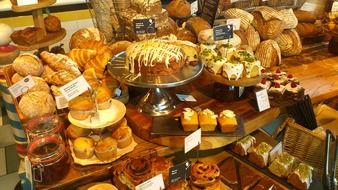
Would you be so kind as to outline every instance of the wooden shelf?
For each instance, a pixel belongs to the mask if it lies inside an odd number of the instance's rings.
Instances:
[[[38,4],[26,5],[20,6],[16,5],[12,5],[12,10],[15,12],[25,12],[34,10],[47,7],[57,2],[55,1],[57,0],[38,0],[39,2]]]
[[[39,42],[35,44],[29,45],[18,45],[17,43],[17,48],[22,51],[28,51],[38,49],[43,47],[47,47],[48,46],[56,43],[62,40],[66,35],[66,31],[63,27],[61,30],[61,31],[53,33],[47,33],[46,37],[42,40]]]

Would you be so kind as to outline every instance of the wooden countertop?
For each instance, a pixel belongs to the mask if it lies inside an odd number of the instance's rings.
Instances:
[[[309,94],[312,99],[313,103],[318,103],[326,99],[338,96],[338,56],[335,57],[331,54],[327,53],[326,49],[322,49],[316,53],[310,53],[305,51],[303,55],[291,58],[283,59],[284,64],[281,70],[286,70],[291,73],[300,80],[301,84],[306,88],[306,93]],[[110,168],[118,163],[118,161],[114,162],[114,163],[101,166],[91,166],[83,167],[72,165],[71,169],[66,178],[58,182],[57,184],[48,186],[38,186],[37,189],[70,189],[91,182],[109,178],[110,174]],[[164,155],[176,151],[166,147],[151,143],[135,137],[138,144],[134,152],[127,155],[137,155],[141,152],[146,150],[153,149],[159,151]],[[269,117],[269,115],[263,114],[259,113],[251,115],[246,122],[250,123],[254,123],[263,118],[260,117]],[[250,132],[260,127],[255,126],[254,129],[250,128],[246,129]],[[308,56],[312,55],[313,59]],[[280,108],[274,108],[278,110]]]

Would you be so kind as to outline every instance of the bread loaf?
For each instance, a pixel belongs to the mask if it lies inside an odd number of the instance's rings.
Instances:
[[[189,41],[193,43],[196,43],[197,41],[196,36],[189,30],[185,28],[182,28],[178,29],[178,30],[176,34],[175,34],[178,40]]]
[[[88,49],[81,49],[75,48],[71,50],[68,55],[74,62],[76,62],[79,69],[83,71],[84,69],[85,64],[94,57],[95,57],[97,53],[96,50]]]
[[[105,38],[103,34],[96,28],[92,28],[92,27],[90,28],[83,28],[75,32],[71,37],[69,44],[69,48],[71,49],[75,48],[79,48],[81,44],[87,41],[100,41],[105,42]]]
[[[62,86],[70,82],[75,79],[77,77],[64,70],[58,70],[60,71],[53,72],[47,75],[44,75],[43,78],[48,84],[59,86]]]
[[[273,40],[267,40],[262,42],[257,46],[257,48],[255,54],[255,55],[260,61],[263,67],[269,68],[273,66],[276,66],[281,64],[281,54],[280,49],[277,43]]]
[[[290,30],[286,30],[278,37],[275,40],[278,44],[280,48],[282,56],[291,56],[298,55],[300,54],[302,50],[302,46],[301,41],[298,34],[296,30],[292,29]]]
[[[29,119],[47,114],[52,114],[56,112],[56,106],[52,96],[48,93],[44,91],[37,91],[33,92],[30,92],[24,95],[21,99],[19,103],[19,108],[25,117],[29,118]]]
[[[36,76],[40,76],[42,73],[44,69],[43,70],[43,65],[38,57],[32,54],[26,53],[24,53],[16,58],[13,62],[12,66],[15,72],[16,72],[22,76],[24,77],[28,75]]]
[[[315,16],[310,12],[308,11],[300,10],[296,10],[294,13],[297,18],[299,23],[303,22],[310,23],[314,23],[316,20]]]
[[[279,11],[279,12],[281,15],[285,25],[285,29],[291,29],[296,28],[297,24],[298,24],[298,20],[294,13],[292,9],[291,8],[289,9],[284,9]]]
[[[247,41],[249,46],[251,47],[252,51],[255,51],[261,40],[260,39],[259,33],[258,33],[252,25],[250,25],[247,30],[245,34]]]
[[[273,19],[266,21],[265,21],[260,12],[253,12],[254,19],[252,24],[258,32],[263,40],[272,39],[273,39],[279,36],[283,31],[285,27],[284,22],[278,19]]]
[[[319,32],[319,30],[314,24],[310,23],[298,23],[298,26],[297,24],[296,30],[300,37],[315,37]]]
[[[166,8],[170,17],[175,18],[187,18],[191,16],[191,7],[189,2],[185,0],[172,0],[167,6]]]
[[[225,11],[224,12],[224,16],[227,18],[240,18],[241,20],[240,28],[245,31],[252,22],[253,21],[253,17],[249,12],[236,8],[231,8]]]
[[[248,45],[248,41],[246,37],[246,32],[241,29],[242,30],[237,30],[233,32],[240,37],[241,41],[241,45]]]
[[[266,6],[261,6],[257,8],[253,11],[255,12],[259,12],[262,16],[262,18],[266,21],[275,20],[273,19],[282,20],[282,15],[276,10],[270,7]]]
[[[187,20],[186,25],[187,29],[188,29],[193,32],[197,37],[201,30],[211,29],[212,28],[209,23],[202,18],[197,16],[198,17],[191,17],[191,18]]]

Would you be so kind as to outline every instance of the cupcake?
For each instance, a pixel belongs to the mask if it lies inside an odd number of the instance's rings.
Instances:
[[[117,147],[120,149],[122,149],[129,146],[132,142],[132,133],[130,128],[126,126],[122,127],[119,127],[112,135],[113,138],[117,140]]]
[[[205,109],[200,112],[199,111],[198,118],[200,127],[202,131],[214,131],[217,125],[217,115],[212,111],[208,109]]]
[[[86,137],[79,137],[75,139],[73,143],[73,148],[75,156],[80,159],[90,159],[94,154],[94,141],[92,138]]]
[[[109,161],[116,157],[117,155],[117,140],[111,137],[107,137],[97,142],[97,144],[95,147],[95,154],[98,159],[102,161]]]
[[[184,108],[184,110],[181,114],[180,121],[181,119],[181,124],[183,128],[184,131],[194,131],[198,129],[199,125],[198,116],[197,112],[193,110],[190,108]]]
[[[104,110],[110,108],[111,104],[111,97],[112,97],[110,93],[110,90],[106,87],[98,87],[96,90],[96,97],[97,105],[99,110]]]
[[[220,128],[222,132],[223,133],[230,132],[234,132],[236,130],[237,126],[237,122],[236,115],[233,111],[229,110],[223,110],[218,116],[217,118]]]
[[[76,125],[70,124],[66,130],[67,130],[67,134],[69,138],[74,139],[78,138],[79,137],[84,137],[89,135],[91,131],[88,129],[83,128],[75,126]]]
[[[88,118],[94,111],[95,109],[95,105],[91,98],[88,96],[79,96],[73,99],[74,100],[69,101],[68,107],[70,111],[69,112],[72,118],[79,120],[84,120]]]

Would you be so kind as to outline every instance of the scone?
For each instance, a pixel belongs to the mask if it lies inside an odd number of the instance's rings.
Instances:
[[[256,165],[262,168],[266,167],[268,163],[269,153],[272,148],[272,146],[264,142],[261,142],[258,146],[254,148],[252,152],[249,153],[249,158],[248,156],[249,161],[250,161]]]
[[[115,139],[111,137],[107,137],[99,141],[95,147],[95,154],[98,159],[102,161],[109,161],[116,157],[117,153],[117,143],[116,139]]]
[[[117,147],[120,149],[122,149],[129,146],[132,142],[132,132],[130,128],[126,126],[122,127],[119,127],[112,135],[113,138],[117,140]]]
[[[91,98],[88,96],[79,96],[73,99],[74,100],[69,101],[68,107],[70,111],[69,112],[71,116],[75,119],[80,120],[84,120],[88,118],[91,115],[95,108],[95,105]]]
[[[75,139],[73,143],[73,148],[75,156],[80,159],[87,159],[91,158],[94,154],[94,141],[92,138],[86,137],[79,137]]]
[[[214,131],[217,125],[217,115],[212,111],[208,109],[205,109],[200,112],[199,111],[198,118],[200,127],[202,131]]]
[[[298,189],[303,190],[309,189],[310,185],[312,182],[312,172],[313,168],[310,166],[304,163],[300,163],[298,167],[288,176],[288,182]]]
[[[190,108],[184,108],[184,110],[181,115],[181,124],[183,128],[184,131],[194,131],[198,129],[199,125],[198,119],[198,115],[196,111],[195,111]]]
[[[110,108],[111,104],[111,97],[112,97],[110,93],[110,90],[106,87],[98,87],[96,90],[96,98],[99,111],[100,110],[104,110]]]
[[[230,132],[234,132],[236,130],[237,126],[237,122],[236,115],[233,111],[229,110],[223,110],[218,116],[217,118],[220,128],[222,132],[223,133]]]
[[[285,177],[289,176],[292,172],[297,166],[296,158],[286,152],[284,152],[281,154],[275,159],[273,161],[268,168],[270,171],[270,172],[279,177]]]
[[[198,161],[191,166],[190,185],[191,189],[194,190],[198,190],[202,189],[207,190],[220,190],[220,171],[217,165],[215,164],[209,163],[205,163]]]
[[[88,129],[83,128],[75,126],[76,125],[70,124],[66,130],[67,130],[67,136],[72,139],[75,139],[79,137],[84,137],[89,135],[91,131]]]

